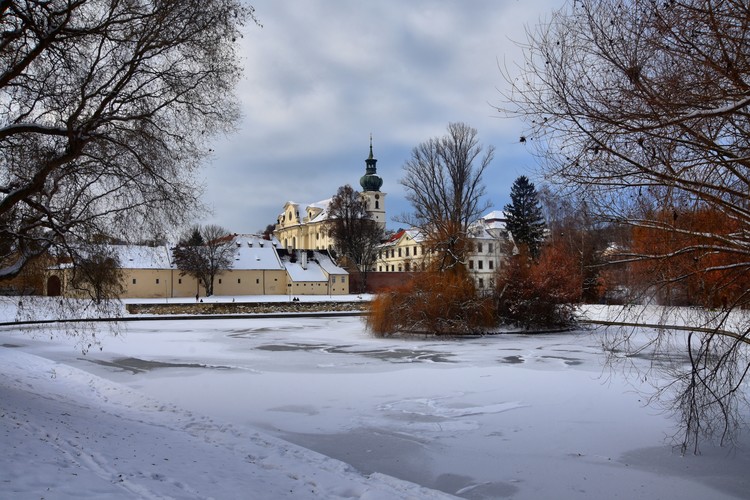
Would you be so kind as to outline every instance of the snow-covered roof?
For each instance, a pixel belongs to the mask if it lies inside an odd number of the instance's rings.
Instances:
[[[507,220],[507,216],[504,211],[494,210],[483,216],[482,219],[488,222],[493,221],[503,221]]]
[[[496,238],[504,237],[506,230],[506,213],[496,210],[487,214],[470,225],[469,230],[472,237],[479,238]]]
[[[336,265],[333,261],[328,254],[323,253],[315,252],[315,257],[323,270],[329,275],[345,275],[349,273],[346,270]]]
[[[311,203],[306,207],[318,208],[323,210],[327,210],[332,200],[332,198],[328,198],[328,199],[319,201],[317,202]]]
[[[424,241],[425,239],[424,233],[421,230],[414,228],[405,231],[405,236],[415,242],[420,243]]]
[[[303,266],[302,260],[298,258],[295,263],[290,260],[284,259],[284,266],[292,281],[295,282],[328,282],[328,278],[320,266],[315,263],[308,260],[307,264]]]
[[[400,242],[406,238],[416,243],[421,243],[425,241],[425,235],[420,229],[416,228],[406,229],[408,230],[401,229],[393,234],[390,238],[380,245],[380,247],[384,247],[397,246]]]
[[[171,269],[171,252],[167,246],[159,246],[153,247],[138,245],[112,245],[111,248],[117,255],[122,269]]]
[[[280,245],[274,237],[272,240],[265,240],[259,235],[254,235],[244,234],[235,236],[234,242],[236,249],[235,257],[233,262],[232,269],[237,270],[281,270],[284,268],[275,249]]]
[[[344,274],[348,274],[345,270],[335,265],[328,255],[320,252],[302,250],[298,250],[293,253],[295,262],[292,262],[292,256],[287,254],[281,257],[282,263],[293,282],[323,282],[327,283],[329,274],[339,275]]]

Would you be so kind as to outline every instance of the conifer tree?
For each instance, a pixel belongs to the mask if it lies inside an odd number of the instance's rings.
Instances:
[[[534,184],[525,176],[520,176],[514,182],[511,188],[511,203],[503,207],[507,217],[506,227],[512,235],[516,245],[524,245],[528,248],[530,256],[534,259],[538,258],[546,227],[541,207]]]

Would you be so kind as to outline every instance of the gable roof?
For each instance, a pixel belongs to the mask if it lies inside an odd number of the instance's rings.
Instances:
[[[294,282],[315,282],[328,283],[328,275],[348,275],[347,271],[339,267],[335,264],[327,253],[309,250],[295,250],[291,254],[284,250],[280,250],[279,253],[282,263],[290,278]]]
[[[117,256],[119,260],[122,269],[172,269],[171,256],[171,252],[167,246],[160,246],[152,247],[141,245],[112,245],[110,247]]]
[[[253,235],[244,234],[235,236],[234,241],[236,248],[233,262],[231,270],[283,270],[284,268],[277,254],[278,241],[274,238],[271,240],[266,240],[258,235]]]

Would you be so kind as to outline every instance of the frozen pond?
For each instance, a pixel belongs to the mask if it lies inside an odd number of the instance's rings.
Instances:
[[[106,338],[102,350],[82,356],[66,341],[0,332],[0,343],[72,365],[143,392],[155,398],[236,426],[251,426],[345,462],[365,473],[379,472],[466,498],[747,498],[750,490],[746,474],[750,461],[744,445],[732,450],[705,446],[703,456],[680,456],[669,444],[675,429],[671,416],[645,404],[645,393],[656,380],[639,377],[636,369],[625,374],[606,365],[598,330],[546,335],[509,335],[459,340],[421,339],[377,339],[365,332],[360,318],[256,319],[142,322],[130,324],[124,337]],[[633,359],[636,367],[648,368],[650,359]]]

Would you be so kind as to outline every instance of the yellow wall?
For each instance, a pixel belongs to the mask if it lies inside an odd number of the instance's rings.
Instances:
[[[231,270],[218,275],[214,282],[214,295],[286,295],[290,293],[297,295],[349,294],[349,277],[345,275],[328,276],[328,282],[306,282],[292,283],[286,270]],[[200,297],[205,297],[205,288],[199,285],[196,279],[187,275],[181,275],[179,270],[163,269],[123,269],[123,298],[144,298],[195,297],[197,291]],[[69,270],[54,270],[48,272],[48,276],[53,275],[60,277],[64,296],[72,297],[82,295],[67,286]]]
[[[286,293],[287,283],[287,273],[283,270],[231,270],[223,273],[217,276],[214,281],[214,295],[273,295]]]
[[[334,276],[329,276],[328,282],[295,282],[291,283],[291,293],[294,295],[340,295],[349,293],[349,277],[345,275],[336,275]]]

